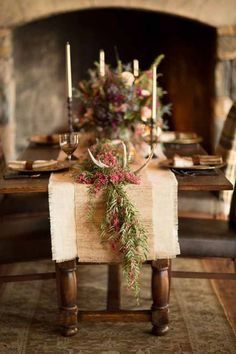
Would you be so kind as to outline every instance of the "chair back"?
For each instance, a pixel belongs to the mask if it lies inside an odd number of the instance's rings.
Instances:
[[[235,231],[236,229],[236,182],[234,188],[234,189],[231,201],[231,204],[229,218],[229,223],[230,227],[234,229]]]
[[[2,146],[2,142],[0,138],[0,173],[2,173],[6,166],[6,163],[4,154]]]
[[[225,121],[224,125],[218,145],[216,149],[216,153],[222,156],[226,164],[224,171],[225,176],[227,177],[234,186],[236,178],[236,103],[234,103],[231,108],[229,112]],[[231,203],[232,196],[233,192],[231,191],[223,191],[218,194],[223,203],[223,212],[225,215],[229,215]]]

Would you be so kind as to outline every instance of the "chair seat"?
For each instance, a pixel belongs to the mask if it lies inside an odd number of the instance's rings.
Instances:
[[[10,194],[3,196],[0,205],[0,218],[7,216],[11,216],[16,215],[18,216],[28,214],[33,215],[40,214],[44,213],[48,215],[49,213],[48,201],[48,197],[47,193],[34,193],[30,194]]]
[[[213,257],[236,258],[236,230],[230,229],[228,223],[228,222],[220,220],[195,219],[189,218],[180,218],[179,223],[179,239],[181,252],[181,256],[198,257]]]
[[[0,263],[8,263],[33,260],[36,259],[51,258],[50,224],[48,216],[34,216],[36,217],[24,218],[13,218],[9,220],[9,218],[1,220],[0,225]]]

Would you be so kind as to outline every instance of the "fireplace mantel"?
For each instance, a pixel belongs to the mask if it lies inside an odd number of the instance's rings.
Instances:
[[[175,15],[198,21],[217,28],[228,25],[232,26],[236,25],[236,0],[202,0],[204,1],[196,0],[124,0],[62,0],[58,1],[52,0],[36,0],[32,1],[24,0],[0,0],[0,27],[13,27],[44,18],[63,13],[83,10],[105,8],[122,8],[140,10],[153,11]]]

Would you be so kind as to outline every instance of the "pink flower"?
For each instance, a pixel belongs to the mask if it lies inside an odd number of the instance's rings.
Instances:
[[[134,75],[130,72],[126,71],[123,71],[121,75],[124,82],[126,86],[132,86],[135,79]]]
[[[97,159],[102,161],[102,162],[110,167],[115,167],[113,166],[117,165],[117,160],[116,155],[115,157],[111,151],[106,151],[108,152],[100,152],[96,157]]]
[[[140,111],[141,117],[141,119],[145,121],[146,120],[150,118],[151,118],[152,114],[152,110],[148,107],[147,106],[143,106]]]
[[[115,172],[110,175],[110,181],[115,184],[125,182],[133,184],[139,184],[140,182],[140,178],[133,173],[131,172],[119,170]]]
[[[122,182],[126,181],[125,180],[125,172],[123,171],[118,171],[114,172],[114,173],[110,175],[110,181],[115,184]]]
[[[95,180],[94,181],[94,192],[97,193],[100,191],[107,185],[108,181],[108,177],[101,172],[96,172],[94,176]]]
[[[92,183],[91,178],[89,178],[86,174],[86,172],[82,172],[76,179],[77,184],[78,183],[85,184],[90,184]]]
[[[120,228],[120,222],[117,214],[115,213],[114,213],[111,219],[111,225],[116,232],[118,232]]]
[[[140,177],[135,175],[134,173],[130,172],[125,172],[125,178],[128,183],[135,184],[139,184],[140,182]]]
[[[119,106],[114,108],[114,111],[117,112],[122,112],[123,113],[127,111],[129,106],[128,105],[127,103],[124,103]]]
[[[142,89],[140,93],[141,95],[141,96],[145,97],[149,97],[151,95],[150,91],[146,90],[147,89]]]

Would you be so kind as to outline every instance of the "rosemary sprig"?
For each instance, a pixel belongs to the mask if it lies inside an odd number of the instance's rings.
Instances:
[[[101,238],[103,242],[111,242],[116,244],[119,251],[122,256],[122,263],[123,273],[129,288],[133,290],[136,297],[138,299],[140,290],[139,279],[142,263],[147,257],[148,248],[147,243],[147,234],[144,227],[140,222],[140,218],[139,213],[129,198],[127,192],[125,191],[124,184],[115,185],[111,183],[107,186],[105,193],[106,197],[106,208],[104,218],[101,225]],[[119,224],[117,229],[112,222],[114,215],[118,217]]]

